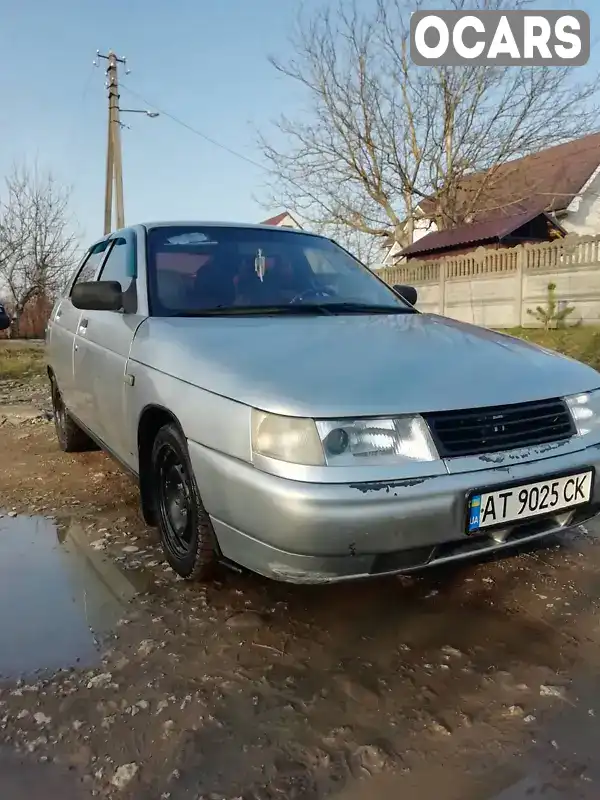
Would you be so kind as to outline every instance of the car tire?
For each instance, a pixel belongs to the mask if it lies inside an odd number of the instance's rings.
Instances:
[[[51,383],[51,392],[53,412],[53,418],[59,446],[65,453],[80,452],[96,449],[95,443],[90,438],[74,421],[68,412],[65,406],[56,382],[52,378]]]
[[[163,550],[166,560],[175,572],[186,580],[206,580],[212,577],[217,561],[216,538],[208,515],[203,506],[193,472],[185,439],[177,425],[169,423],[165,425],[158,431],[152,447],[150,473],[151,490],[156,502],[156,515]]]

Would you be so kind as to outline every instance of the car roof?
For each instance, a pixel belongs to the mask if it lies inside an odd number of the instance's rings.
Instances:
[[[260,224],[222,221],[196,220],[170,220],[166,221],[141,222],[139,226],[149,229],[163,227],[171,227],[186,226],[203,227],[201,226],[211,227],[242,228],[269,231],[278,231],[293,234],[301,234],[324,238],[320,235],[303,229],[298,229]]]
[[[164,227],[212,227],[235,228],[243,228],[273,232],[275,231],[293,235],[301,234],[318,238],[329,238],[303,229],[298,229],[259,224],[232,222],[199,220],[164,220],[162,221],[144,222],[128,225],[120,229],[116,229],[96,240],[90,245],[88,249],[92,248],[108,239],[126,231],[143,230],[149,230]]]

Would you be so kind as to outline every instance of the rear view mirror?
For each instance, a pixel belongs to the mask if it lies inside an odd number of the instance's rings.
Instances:
[[[116,281],[92,281],[90,282],[80,282],[73,287],[71,294],[71,301],[76,308],[84,310],[99,310],[118,311],[123,308],[123,297],[120,283]]]
[[[414,306],[416,305],[418,297],[418,293],[416,288],[408,285],[399,285],[401,284],[393,286],[394,291],[398,294],[411,305]]]

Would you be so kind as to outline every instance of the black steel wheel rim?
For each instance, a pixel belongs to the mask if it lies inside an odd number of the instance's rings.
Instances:
[[[156,464],[158,504],[164,537],[164,544],[175,558],[180,559],[187,557],[193,549],[194,523],[193,498],[188,471],[180,453],[168,443],[163,443],[157,454]]]
[[[53,396],[53,409],[55,426],[60,434],[64,434],[66,427],[66,411],[58,390],[54,387]]]

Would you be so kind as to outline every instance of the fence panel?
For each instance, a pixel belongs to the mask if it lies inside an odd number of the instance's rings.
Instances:
[[[539,323],[526,311],[546,302],[549,283],[555,283],[558,300],[576,308],[568,320],[585,324],[600,324],[600,236],[570,236],[548,243],[518,245],[514,248],[496,249],[479,248],[469,253],[426,261],[411,261],[381,270],[378,274],[389,284],[411,284],[419,290],[419,306],[422,310],[492,327],[534,326]]]

